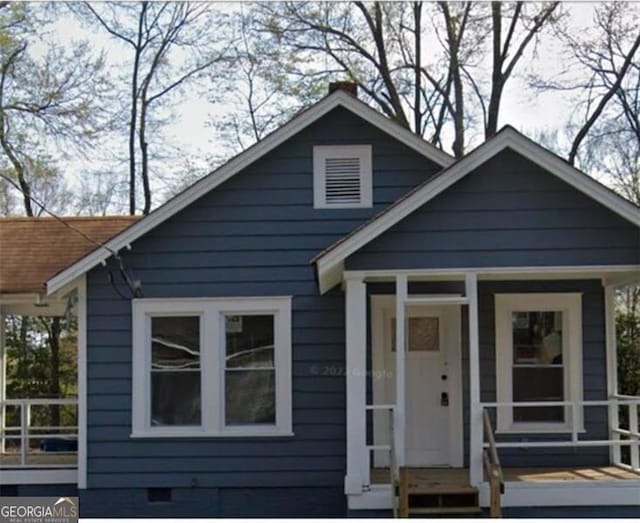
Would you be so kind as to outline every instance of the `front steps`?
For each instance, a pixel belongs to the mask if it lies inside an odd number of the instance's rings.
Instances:
[[[406,517],[469,516],[482,514],[482,510],[479,505],[478,489],[469,485],[467,476],[459,474],[457,469],[413,469],[406,467],[401,467],[399,472],[399,484],[397,489],[398,499],[398,517]]]

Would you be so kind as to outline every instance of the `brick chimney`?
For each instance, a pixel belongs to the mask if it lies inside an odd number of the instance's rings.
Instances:
[[[357,98],[358,98],[358,87],[357,83],[353,82],[345,81],[338,82],[333,82],[329,84],[329,94],[339,90],[343,91]]]

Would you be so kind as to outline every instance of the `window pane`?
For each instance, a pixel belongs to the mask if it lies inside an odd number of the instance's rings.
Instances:
[[[225,390],[226,394],[225,401],[225,419],[227,425],[260,424],[275,424],[276,419],[275,412],[275,370],[227,370],[225,378]]]
[[[199,316],[178,316],[176,317],[151,317],[152,352],[151,357],[151,425],[199,425],[201,421],[201,406],[200,339]]]
[[[513,368],[513,402],[541,401],[562,401],[564,397],[564,378],[562,366],[544,367],[526,366]],[[513,421],[540,422],[564,422],[564,407],[522,407],[513,409]]]
[[[153,317],[151,321],[152,343],[152,370],[200,369],[199,339],[199,316],[188,316],[184,317]]]
[[[152,400],[151,425],[201,425],[200,372],[171,371],[169,372],[152,372],[151,386],[152,390]]]
[[[225,315],[226,349],[226,368],[274,368],[274,315]]]
[[[547,311],[543,312],[512,312],[514,364],[530,364],[561,365],[563,349],[562,344],[562,311]]]

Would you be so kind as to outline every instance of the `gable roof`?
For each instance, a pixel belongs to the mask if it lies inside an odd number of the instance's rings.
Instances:
[[[640,208],[568,163],[563,159],[522,134],[510,126],[506,126],[494,136],[459,160],[408,193],[379,214],[350,233],[316,256],[311,262],[316,264],[317,275],[321,293],[328,291],[341,280],[345,259],[413,212],[506,148],[510,148],[640,228]]]
[[[85,238],[79,233],[61,223],[57,219],[48,217],[0,218],[0,295],[5,294],[44,293],[46,281],[67,266],[95,249],[96,245]],[[96,241],[102,243],[110,239],[137,221],[140,217],[130,216],[105,216],[103,217],[64,217],[64,221]]]
[[[156,209],[133,226],[107,242],[106,247],[116,252],[134,241],[225,181],[337,107],[343,107],[389,135],[442,167],[449,165],[454,161],[452,157],[380,113],[346,92],[339,90],[330,94],[258,142]],[[106,249],[99,249],[89,254],[50,279],[47,283],[48,294],[54,292],[111,256]]]

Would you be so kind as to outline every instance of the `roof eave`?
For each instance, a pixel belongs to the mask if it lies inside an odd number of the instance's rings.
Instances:
[[[272,133],[213,172],[203,178],[106,243],[107,249],[101,248],[89,254],[62,271],[47,281],[47,293],[51,294],[110,257],[112,252],[117,252],[197,199],[222,183],[338,106],[344,107],[444,168],[454,162],[453,158],[349,94],[342,91],[335,91]]]
[[[321,294],[328,291],[340,281],[346,259],[415,210],[426,203],[484,163],[505,149],[510,148],[542,167],[640,228],[640,208],[625,199],[520,133],[511,126],[507,126],[492,138],[427,182],[415,192],[393,204],[380,215],[355,233],[352,237],[341,240],[314,260]],[[341,275],[338,280],[336,274]]]

